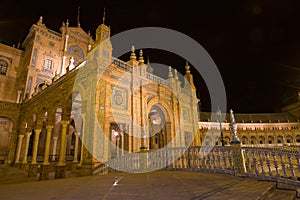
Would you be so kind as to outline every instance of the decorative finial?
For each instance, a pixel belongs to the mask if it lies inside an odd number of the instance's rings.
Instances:
[[[151,66],[149,56],[147,58],[147,72],[152,73],[153,73],[153,68]]]
[[[44,17],[40,16],[38,23],[41,24],[43,23],[43,18]]]
[[[104,7],[103,16],[103,24],[105,24],[105,9]]]
[[[185,65],[186,73],[190,73],[190,67],[188,63],[188,61],[186,61],[186,67]]]
[[[230,124],[232,135],[232,139],[231,143],[239,144],[242,142],[240,142],[238,137],[237,136],[237,122],[236,124],[235,119],[232,109],[230,109]]]
[[[169,78],[173,78],[172,68],[173,67],[169,66],[169,71],[168,76]]]
[[[130,58],[131,60],[136,59],[135,48],[133,45],[131,48],[131,54]]]
[[[80,27],[80,23],[79,19],[80,13],[80,6],[78,6],[78,10],[77,21],[77,26]]]
[[[150,60],[148,55],[147,60],[147,65],[150,65]]]
[[[139,60],[140,63],[144,63],[143,54],[143,50],[141,48],[139,54],[140,55]]]
[[[235,118],[233,112],[232,108],[231,110],[230,108],[230,119],[231,123],[235,123]]]
[[[178,76],[177,70],[175,68],[174,72],[176,81],[177,80],[179,79]]]

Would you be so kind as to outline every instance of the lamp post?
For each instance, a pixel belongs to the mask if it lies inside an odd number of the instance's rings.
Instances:
[[[218,108],[217,112],[216,113],[217,117],[218,116],[220,128],[221,134],[221,143],[223,147],[224,145],[224,141],[222,127],[221,118],[222,114],[220,109]]]

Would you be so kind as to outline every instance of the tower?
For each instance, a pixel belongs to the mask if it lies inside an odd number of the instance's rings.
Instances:
[[[110,39],[110,26],[109,28],[106,24],[105,26],[105,11],[104,9],[103,20],[102,24],[100,24],[96,30],[96,39],[94,43],[91,51],[88,56],[87,62],[88,62],[95,59],[100,61],[101,65],[105,66],[104,67],[109,65],[110,63],[111,65],[112,57],[112,45]]]

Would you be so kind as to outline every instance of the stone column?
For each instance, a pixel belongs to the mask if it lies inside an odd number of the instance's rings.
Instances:
[[[35,177],[37,174],[37,155],[39,140],[39,136],[41,132],[41,129],[35,129],[35,132],[33,144],[33,153],[31,163],[29,167],[28,176],[29,177]]]
[[[62,126],[61,145],[60,148],[59,161],[56,168],[55,178],[58,179],[65,178],[65,173],[66,169],[65,167],[66,163],[65,163],[66,145],[66,136],[69,123],[69,121],[63,121],[61,122]]]
[[[62,128],[61,143],[60,149],[59,160],[58,165],[65,165],[65,161],[66,147],[66,136],[69,123],[68,121],[62,121],[61,124],[62,124]]]
[[[27,158],[28,152],[29,144],[31,133],[32,132],[26,132],[25,135],[25,144],[24,155],[22,163],[25,164],[27,163]]]
[[[48,164],[49,164],[49,153],[50,149],[51,135],[53,128],[53,126],[49,125],[46,126],[47,131],[46,140],[45,146],[44,157],[43,165]]]
[[[18,138],[18,142],[16,156],[15,163],[19,163],[20,161],[20,155],[22,143],[24,135],[19,135]]]
[[[53,138],[53,148],[52,157],[52,161],[55,161],[56,150],[57,148],[57,143],[58,137],[56,136],[54,137]]]
[[[84,156],[83,157],[84,152],[84,148],[85,148],[84,144],[84,140],[85,126],[85,122],[86,124],[85,119],[85,113],[80,114],[82,115],[83,122],[82,124],[81,139],[81,148],[80,159],[79,166],[81,166],[83,162]]]
[[[37,164],[37,159],[36,161],[37,157],[38,145],[39,141],[39,137],[41,130],[42,129],[35,129],[35,132],[33,146],[33,152],[31,164]]]
[[[73,162],[78,162],[78,150],[79,136],[78,137],[79,133],[75,132],[74,135],[75,133],[75,143],[74,147],[75,145],[74,150],[74,157]]]
[[[50,147],[51,135],[53,128],[53,126],[49,125],[46,126],[47,131],[45,147],[43,163],[41,167],[41,170],[39,180],[49,180],[49,153]]]

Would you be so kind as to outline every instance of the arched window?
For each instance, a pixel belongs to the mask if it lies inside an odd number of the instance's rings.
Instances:
[[[6,61],[2,60],[0,60],[0,75],[6,75],[8,67],[8,63]]]
[[[78,46],[76,45],[72,45],[71,47],[70,45],[68,52],[71,54],[76,55],[82,58],[84,58],[84,53],[82,49]]]

